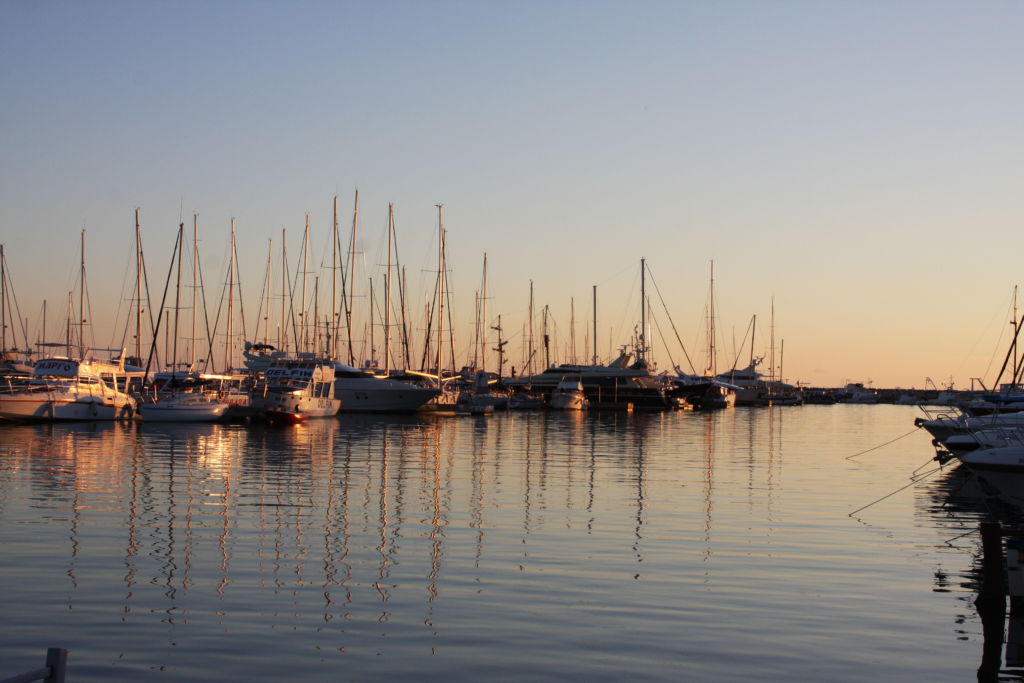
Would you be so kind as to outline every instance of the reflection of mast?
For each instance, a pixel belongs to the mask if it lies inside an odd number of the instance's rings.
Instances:
[[[441,483],[441,463],[440,432],[435,433],[433,456],[433,466],[432,470],[433,478],[431,494],[432,517],[430,522],[431,528],[429,536],[432,542],[431,547],[431,569],[428,575],[429,582],[427,589],[429,595],[428,602],[432,603],[437,596],[437,579],[439,575],[443,533],[442,510],[440,497]]]
[[[388,521],[389,472],[388,441],[386,427],[382,439],[381,462],[381,475],[379,496],[380,514],[380,544],[377,549],[380,556],[380,562],[378,574],[378,580],[374,585],[381,598],[382,603],[387,603],[390,596],[382,584],[387,576],[389,564],[388,549]],[[385,608],[377,620],[381,622],[386,621],[390,613]]]
[[[644,523],[645,501],[645,464],[643,430],[643,422],[633,422],[632,426],[636,429],[636,486],[637,490],[636,511],[635,541],[632,547],[637,559],[638,564],[643,563],[643,555],[639,546],[643,538],[642,529]],[[639,571],[633,578],[639,578]]]
[[[708,561],[713,553],[711,541],[713,522],[714,465],[714,414],[708,414],[705,418],[705,455],[704,470],[705,478],[704,483],[705,541],[704,562]],[[705,577],[709,576],[706,570]]]

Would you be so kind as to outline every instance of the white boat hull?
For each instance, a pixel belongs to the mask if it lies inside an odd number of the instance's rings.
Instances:
[[[213,422],[221,419],[229,407],[227,403],[212,403],[205,405],[180,406],[176,405],[163,405],[159,403],[144,404],[138,409],[143,422]]]
[[[551,408],[556,410],[575,411],[584,410],[587,406],[586,398],[582,394],[568,393],[553,393],[550,400],[550,404]]]
[[[441,392],[435,388],[418,387],[413,385],[393,386],[397,381],[369,379],[351,383],[343,381],[335,381],[335,396],[341,400],[341,412],[347,413],[356,412],[415,412]]]
[[[31,394],[15,394],[0,397],[0,419],[19,421],[109,421],[132,418],[134,406],[129,402],[117,402],[97,400],[90,397],[85,399],[61,398],[48,398]]]

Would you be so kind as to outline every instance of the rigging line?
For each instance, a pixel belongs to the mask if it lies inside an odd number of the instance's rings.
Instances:
[[[895,442],[912,434],[919,430],[919,427],[914,427],[916,428],[891,440],[860,452],[845,457],[846,460],[850,460],[854,458]]]
[[[911,482],[868,504],[849,513],[847,517],[852,517],[858,513],[900,492],[909,488],[922,481],[924,477],[929,475],[942,468],[937,468],[927,473],[920,478],[912,480]]]
[[[691,374],[697,374],[687,351],[681,339],[672,317],[669,312],[666,304],[651,270],[648,267],[648,273],[668,318],[674,334],[683,351],[691,370]],[[675,365],[673,362],[673,367],[675,370]]]
[[[662,343],[666,350],[665,352],[668,357],[673,369],[678,368],[671,353],[668,349],[668,343],[657,319],[652,313],[651,317],[654,323],[655,328],[660,338]]]

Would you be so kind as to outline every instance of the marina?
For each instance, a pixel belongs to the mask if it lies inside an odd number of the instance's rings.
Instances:
[[[909,406],[848,404],[695,412],[507,411],[484,417],[349,415],[297,425],[79,423],[3,426],[0,444],[0,542],[5,611],[20,615],[0,636],[4,674],[37,668],[47,647],[65,647],[73,681],[159,676],[196,680],[218,671],[230,679],[267,678],[418,680],[443,677],[538,678],[749,680],[756,677],[907,681],[973,679],[988,645],[976,608],[980,521],[1005,512],[956,466],[938,468],[925,430],[856,458],[848,457],[904,434],[919,410]],[[923,469],[936,471],[909,488],[856,513]]]
[[[1015,247],[1020,239],[1021,74],[1024,3],[899,3],[455,3],[57,2],[0,2],[4,151],[0,174],[0,683],[146,681],[828,681],[1024,681],[1024,330]]]

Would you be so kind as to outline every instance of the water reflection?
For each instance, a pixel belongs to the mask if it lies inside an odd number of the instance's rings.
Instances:
[[[847,494],[855,468],[838,473],[817,439],[836,414],[767,408],[704,414],[526,413],[480,418],[349,416],[288,427],[217,425],[57,425],[5,428],[0,453],[0,533],[46,567],[57,566],[65,584],[57,597],[19,596],[18,612],[37,602],[39,615],[62,615],[97,680],[114,665],[165,669],[178,678],[202,678],[203,668],[231,666],[240,641],[255,659],[243,676],[296,675],[323,678],[343,663],[351,676],[417,677],[473,671],[475,676],[595,675],[669,677],[685,664],[697,679],[749,677],[772,660],[776,671],[793,671],[818,656],[821,625],[803,619],[826,594],[855,594],[849,603],[827,602],[821,609],[831,620],[839,610],[865,634],[880,628],[878,614],[859,610],[872,588],[842,578],[864,550],[845,514],[865,497],[866,486]],[[982,515],[966,503],[967,485],[950,472],[932,482],[901,534],[936,528],[943,541],[965,531]],[[917,550],[944,560],[925,581],[959,596],[965,592],[957,558],[977,548],[964,538],[961,548]],[[722,658],[737,650],[757,649],[757,665],[723,670]],[[809,591],[817,595],[793,615],[792,607]],[[616,653],[591,665],[585,653]],[[117,627],[104,619],[111,606],[117,610]],[[966,604],[958,619],[977,620]],[[0,562],[8,578],[21,570]]]

